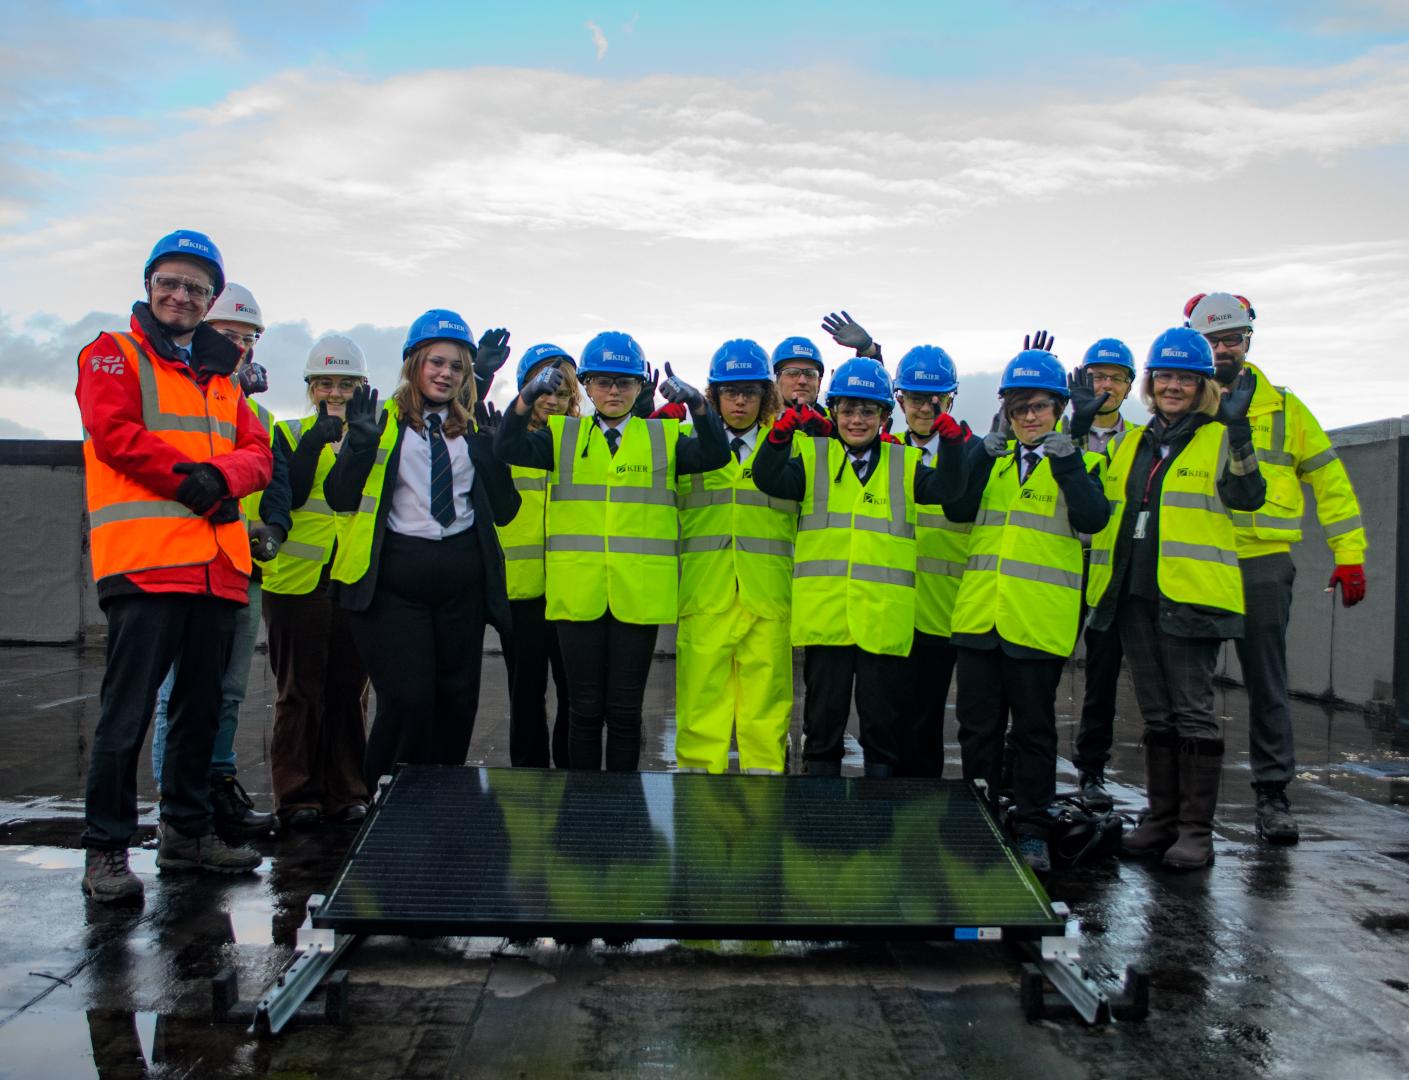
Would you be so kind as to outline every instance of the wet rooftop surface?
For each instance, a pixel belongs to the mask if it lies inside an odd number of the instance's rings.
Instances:
[[[1409,747],[1409,732],[1389,720],[1298,702],[1296,712],[1301,778],[1291,791],[1304,836],[1299,847],[1272,850],[1256,841],[1246,761],[1246,700],[1237,689],[1220,692],[1230,752],[1223,783],[1213,869],[1185,875],[1116,862],[1053,875],[1047,888],[1083,921],[1083,963],[1111,977],[1133,963],[1151,975],[1150,1018],[1091,1030],[1072,1020],[1027,1022],[1017,1002],[1020,957],[1001,944],[640,941],[622,948],[482,938],[367,938],[344,958],[350,986],[348,1020],[341,1028],[298,1023],[277,1038],[255,1038],[240,1025],[211,1023],[210,978],[229,965],[237,969],[243,997],[256,998],[289,960],[308,894],[326,890],[352,834],[330,828],[269,840],[260,874],[230,879],[156,873],[152,840],[155,821],[149,761],[139,777],[145,847],[133,854],[148,895],[140,912],[89,906],[80,893],[82,789],[102,670],[101,649],[0,647],[0,1077],[22,1077],[795,1076],[1292,1076],[1403,1077],[1409,1074]],[[263,653],[257,655],[237,741],[242,780],[263,809],[269,807],[268,752],[274,687]],[[486,654],[484,690],[470,763],[507,765],[507,710],[500,657]],[[644,768],[672,766],[673,682],[670,661],[661,659],[648,689]],[[1111,776],[1122,809],[1142,806],[1138,720],[1126,685]],[[1082,674],[1073,668],[1061,687],[1062,753],[1070,752]],[[958,752],[951,720],[948,775],[957,775]],[[859,771],[859,750],[852,741],[847,772]],[[1064,759],[1061,782],[1075,781]]]

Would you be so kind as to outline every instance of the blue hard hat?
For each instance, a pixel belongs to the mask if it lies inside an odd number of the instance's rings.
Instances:
[[[584,347],[578,369],[579,375],[584,376],[596,373],[616,375],[634,376],[644,380],[647,376],[647,367],[644,352],[636,341],[627,333],[615,331],[607,331],[598,334]]]
[[[193,230],[179,229],[157,240],[144,269],[144,280],[149,278],[156,263],[164,258],[173,257],[193,258],[209,266],[212,274],[213,296],[218,297],[225,288],[225,278],[222,256],[213,241],[206,234]]]
[[[1188,327],[1173,327],[1161,333],[1152,344],[1147,357],[1146,365],[1147,371],[1166,370],[1191,371],[1207,377],[1215,376],[1215,367],[1211,347],[1201,333]]]
[[[403,350],[403,360],[418,346],[433,340],[446,340],[458,342],[467,346],[473,354],[475,346],[471,331],[466,321],[456,312],[446,309],[430,309],[411,323]]]
[[[857,357],[843,362],[834,372],[828,388],[827,403],[829,408],[836,399],[851,398],[874,401],[889,407],[894,405],[894,393],[889,375],[879,361],[868,358]]]
[[[530,372],[546,360],[559,358],[576,368],[576,360],[564,350],[555,345],[545,343],[536,345],[528,349],[518,364],[516,375],[518,389],[522,390]]]
[[[1068,394],[1067,377],[1064,367],[1055,355],[1045,350],[1029,349],[1021,352],[1005,366],[998,387],[1000,395],[1011,390],[1045,390],[1059,395],[1065,400]]]
[[[944,349],[931,345],[922,345],[911,348],[902,358],[897,368],[894,386],[898,390],[923,393],[928,392],[943,394],[955,392],[958,387],[957,371],[951,358]]]
[[[714,354],[709,367],[708,382],[712,384],[747,381],[771,381],[771,369],[768,355],[757,342],[747,339],[733,339],[725,342]]]
[[[815,363],[819,369],[819,375],[825,372],[825,365],[819,349],[810,339],[800,336],[792,336],[784,339],[774,350],[771,357],[774,373],[791,361],[806,360]]]
[[[1127,345],[1118,339],[1112,338],[1103,338],[1090,345],[1082,360],[1083,367],[1098,364],[1105,364],[1123,367],[1134,376],[1135,366],[1132,352]]]

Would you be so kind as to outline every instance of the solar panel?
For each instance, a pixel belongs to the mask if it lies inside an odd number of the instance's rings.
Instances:
[[[398,770],[350,850],[313,925],[349,933],[646,938],[862,939],[1033,938],[1064,930],[1040,884],[1005,840],[983,801],[966,782],[936,780],[554,771],[531,769],[406,766]]]

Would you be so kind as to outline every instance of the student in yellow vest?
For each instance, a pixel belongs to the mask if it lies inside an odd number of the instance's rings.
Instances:
[[[520,506],[508,469],[494,457],[488,435],[477,435],[470,426],[476,386],[471,376],[476,350],[465,321],[456,312],[433,308],[412,322],[404,348],[400,381],[391,401],[379,411],[376,392],[359,388],[347,406],[344,444],[323,483],[325,500],[335,512],[356,511],[340,530],[332,569],[333,599],[351,612],[352,635],[376,691],[377,713],[367,740],[364,776],[369,791],[397,763],[460,765],[466,760],[478,704],[485,622],[506,636],[510,631],[503,556],[494,525],[508,524]]]
[[[1296,573],[1290,551],[1301,540],[1305,483],[1315,496],[1316,515],[1336,565],[1326,591],[1340,587],[1342,603],[1349,608],[1364,598],[1366,589],[1364,559],[1367,543],[1357,496],[1331,442],[1309,409],[1291,390],[1277,386],[1256,366],[1247,361],[1256,313],[1245,297],[1219,292],[1194,296],[1185,306],[1186,325],[1202,334],[1212,348],[1217,380],[1226,387],[1245,369],[1257,376],[1257,387],[1248,415],[1268,496],[1258,512],[1234,514],[1247,610],[1243,634],[1235,643],[1248,696],[1251,780],[1256,793],[1257,834],[1269,843],[1296,843],[1300,833],[1285,790],[1297,772],[1288,689],[1286,639]]]
[[[697,433],[683,436],[677,420],[644,419],[631,413],[648,373],[643,351],[630,335],[612,331],[596,335],[583,350],[577,372],[596,411],[591,418],[551,416],[545,429],[528,430],[537,399],[560,390],[566,373],[551,365],[526,384],[495,432],[495,451],[502,460],[517,466],[550,470],[546,530],[546,617],[556,621],[569,685],[571,762],[573,769],[601,769],[603,760],[602,731],[606,729],[605,765],[609,771],[632,771],[638,767],[644,694],[659,625],[677,619],[678,575],[677,476],[719,469],[730,460],[722,423],[700,392],[666,370],[661,396],[690,409]]]
[[[324,483],[343,441],[346,409],[357,390],[368,385],[368,366],[360,346],[343,335],[327,335],[312,345],[303,373],[312,412],[300,420],[278,422],[275,429],[275,457],[287,461],[287,493],[273,483],[263,503],[282,496],[292,508],[292,527],[276,558],[264,566],[263,607],[271,665],[277,684],[274,724],[269,752],[276,811],[284,827],[311,828],[325,818],[339,824],[357,825],[365,816],[369,793],[364,781],[366,671],[352,638],[348,612],[332,601],[330,578],[340,529],[351,517],[334,513],[325,498]]]
[[[1133,856],[1162,856],[1165,866],[1195,870],[1213,860],[1211,832],[1222,771],[1224,744],[1215,707],[1214,677],[1222,642],[1243,632],[1244,599],[1232,514],[1260,509],[1266,493],[1247,418],[1257,379],[1245,371],[1226,396],[1220,396],[1210,349],[1197,332],[1177,327],[1158,336],[1149,351],[1140,395],[1152,414],[1149,426],[1113,441],[1104,487],[1113,510],[1108,526],[1092,540],[1088,593],[1093,627],[1118,629],[1143,718],[1149,810],[1139,827],[1124,838],[1123,851]]]
[[[1048,809],[1054,797],[1057,742],[1055,696],[1065,661],[1073,650],[1081,616],[1082,544],[1079,533],[1098,533],[1110,517],[1099,475],[1101,456],[1079,452],[1072,440],[1083,438],[1102,402],[1081,386],[1066,433],[1055,428],[1072,390],[1060,361],[1049,351],[1025,348],[1006,367],[999,383],[1000,407],[993,430],[983,439],[970,442],[968,484],[963,498],[945,508],[950,521],[973,522],[968,560],[952,613],[951,639],[958,651],[956,708],[964,779],[986,781],[991,794],[997,792],[1009,715],[1015,803],[1011,819],[1023,856],[1036,871],[1051,869],[1047,847]]]
[[[915,722],[908,730],[915,740],[902,751],[903,775],[941,777],[944,761],[943,727],[956,655],[949,636],[952,610],[967,558],[971,524],[950,522],[939,506],[927,505],[918,507],[916,629],[909,662]],[[896,394],[907,424],[902,443],[920,450],[922,464],[933,465],[939,457],[942,442],[938,428],[939,417],[950,412],[959,385],[954,363],[945,350],[930,344],[909,349],[898,365],[895,382]],[[970,437],[967,428],[962,425],[966,441]]]
[[[798,503],[765,496],[752,481],[753,461],[781,406],[766,352],[754,340],[736,339],[722,344],[711,360],[707,397],[724,421],[732,457],[722,469],[679,479],[681,542],[680,616],[677,643],[676,759],[681,770],[721,773],[727,770],[731,734],[737,739],[740,770],[746,773],[782,774],[793,703],[790,628],[791,572]]]
[[[522,503],[512,522],[498,530],[505,555],[512,634],[502,642],[510,695],[510,764],[515,766],[568,768],[569,760],[568,684],[556,624],[547,619],[545,551],[548,470],[512,466],[511,473]],[[554,344],[539,344],[527,350],[517,369],[517,386],[519,390],[550,365],[557,368],[564,377],[557,391],[537,398],[529,424],[529,431],[545,429],[549,416],[580,416],[580,391],[574,358]],[[558,706],[549,732],[545,698],[550,669]]]
[[[792,575],[791,642],[805,647],[804,762],[811,776],[840,776],[843,742],[854,693],[867,776],[894,776],[908,738],[902,728],[913,720],[906,668],[916,622],[917,504],[942,504],[963,492],[962,429],[947,415],[935,421],[942,440],[938,470],[921,464],[920,450],[881,440],[882,425],[896,401],[889,377],[881,363],[860,357],[841,364],[831,376],[827,404],[836,424],[837,438],[810,437],[793,446],[794,434],[817,413],[809,407],[783,411],[754,459],[754,482],[768,495],[801,503]]]

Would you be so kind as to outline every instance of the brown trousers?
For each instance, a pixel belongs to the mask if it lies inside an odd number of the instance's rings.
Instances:
[[[347,613],[330,600],[326,579],[311,593],[296,596],[263,592],[263,616],[267,631],[270,662],[278,685],[270,758],[276,811],[282,815],[304,808],[315,808],[332,815],[351,805],[369,801],[363,778],[363,762],[366,746],[366,671],[350,632]]]

